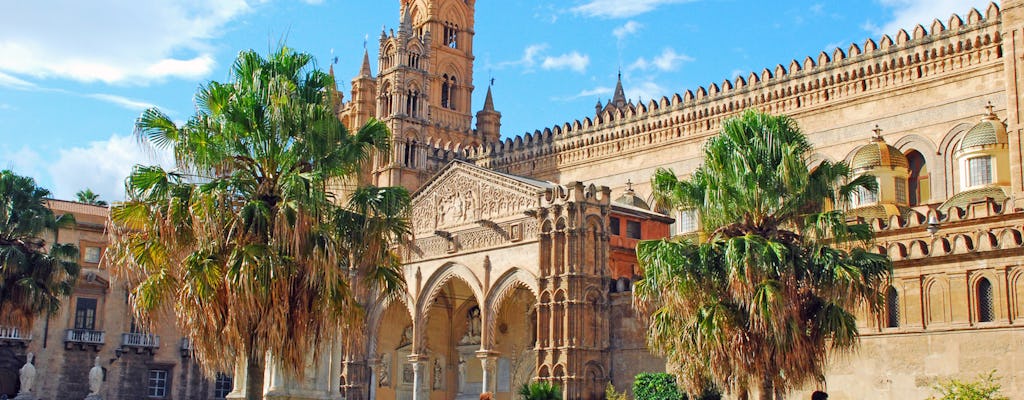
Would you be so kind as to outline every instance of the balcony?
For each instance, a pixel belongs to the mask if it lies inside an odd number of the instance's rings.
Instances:
[[[154,334],[140,333],[121,333],[121,348],[117,351],[122,352],[126,352],[133,349],[136,353],[142,353],[147,352],[151,354],[155,352],[160,347],[160,337]]]
[[[103,331],[99,331],[79,329],[67,329],[65,337],[65,348],[70,349],[77,346],[79,349],[83,349],[89,348],[97,350],[105,343],[105,335]]]
[[[6,327],[0,327],[0,346],[9,346],[16,345],[27,346],[28,342],[32,339],[31,334],[26,335],[16,328]]]

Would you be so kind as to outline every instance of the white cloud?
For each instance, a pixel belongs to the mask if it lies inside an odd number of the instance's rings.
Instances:
[[[647,102],[653,99],[659,99],[664,96],[668,95],[668,90],[662,86],[652,81],[645,81],[638,84],[630,84],[625,86],[626,97],[633,100]]]
[[[627,37],[632,35],[638,32],[643,25],[633,20],[630,20],[623,25],[615,28],[613,31],[613,35],[620,41]]]
[[[324,0],[300,0],[304,3],[311,5],[319,5],[324,3]]]
[[[15,89],[28,89],[33,88],[36,86],[30,82],[26,81],[4,73],[0,71],[0,87],[7,87]]]
[[[141,1],[98,0],[85,2],[74,0],[55,0],[46,2],[30,1],[8,2],[0,18],[0,65],[0,71],[19,80],[57,78],[89,82],[143,84],[167,78],[195,78],[207,75],[214,68],[211,40],[225,30],[225,25],[251,9],[245,0],[176,1],[170,0]],[[8,79],[0,78],[0,84]]]
[[[574,95],[563,97],[555,97],[551,100],[560,101],[568,101],[575,100],[581,98],[588,97],[605,95],[613,93],[613,88],[607,87],[594,87],[596,88],[582,90],[582,91]]]
[[[103,200],[115,201],[124,199],[124,180],[136,164],[152,165],[159,164],[168,167],[173,165],[169,154],[162,153],[154,157],[149,150],[143,148],[134,137],[114,134],[108,140],[91,142],[86,146],[59,150],[57,160],[47,166],[46,170],[53,183],[52,191],[57,199],[72,199],[76,192],[87,187],[100,195]]]
[[[685,62],[689,62],[695,59],[685,54],[677,53],[673,48],[665,48],[660,55],[654,57],[649,60],[641,56],[629,66],[629,70],[649,70],[656,69],[662,71],[675,71]]]
[[[38,178],[43,164],[43,160],[39,153],[27,146],[23,146],[16,150],[11,150],[5,145],[0,145],[0,160],[4,160],[0,166],[0,170],[4,169],[8,169],[19,175]],[[37,179],[37,185],[40,184]]]
[[[539,55],[549,47],[546,43],[539,44],[531,44],[524,49],[522,57],[518,60],[501,62],[493,66],[497,69],[501,69],[513,66],[520,66],[529,69],[536,65],[536,61]]]
[[[127,109],[130,110],[140,111],[155,107],[157,107],[154,104],[142,101],[127,98],[120,96],[108,94],[97,93],[86,95],[87,97],[104,101],[109,102]]]
[[[695,0],[591,0],[586,3],[572,8],[572,12],[592,17],[621,18],[626,18],[646,13],[654,10],[663,5],[689,2]]]
[[[588,55],[584,55],[574,50],[573,52],[564,54],[557,56],[551,56],[545,57],[541,65],[542,69],[551,70],[569,69],[581,73],[585,72],[590,60]]]
[[[892,19],[879,25],[867,21],[862,27],[874,34],[888,34],[893,35],[901,29],[906,29],[909,33],[918,24],[924,25],[927,30],[932,22],[936,17],[945,24],[951,14],[955,13],[964,17],[972,8],[976,8],[983,12],[991,0],[878,0],[882,5],[892,9]]]

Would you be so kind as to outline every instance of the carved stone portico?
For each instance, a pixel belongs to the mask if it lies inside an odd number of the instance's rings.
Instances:
[[[608,369],[604,292],[608,255],[607,216],[609,209],[609,189],[575,183],[565,186],[490,171],[458,160],[444,168],[413,195],[412,236],[400,250],[409,291],[389,302],[371,301],[365,341],[354,340],[346,352],[350,365],[381,365],[367,360],[412,363],[413,381],[403,384],[399,366],[391,366],[390,382],[380,383],[380,371],[362,375],[349,368],[343,379],[342,393],[349,399],[422,399],[478,398],[481,392],[492,391],[498,399],[511,399],[518,385],[534,379],[550,380],[562,387],[566,398],[585,398],[603,393]]]

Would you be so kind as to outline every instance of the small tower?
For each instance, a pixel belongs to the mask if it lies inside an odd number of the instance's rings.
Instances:
[[[853,195],[851,207],[847,212],[847,217],[860,217],[866,220],[879,219],[888,220],[891,216],[898,215],[905,217],[910,214],[908,195],[909,162],[906,156],[895,147],[886,143],[881,134],[882,130],[877,125],[874,130],[874,136],[870,139],[870,143],[860,147],[854,155],[850,164],[852,170],[857,176],[869,174],[875,178],[879,190],[875,193],[862,189]]]
[[[357,130],[373,117],[376,106],[376,101],[377,83],[371,72],[368,50],[364,49],[364,54],[362,63],[359,74],[351,80],[351,112],[346,115],[347,122],[346,126],[353,131]]]
[[[487,91],[483,109],[477,112],[476,117],[477,131],[477,135],[483,138],[484,142],[491,143],[497,142],[500,138],[501,113],[495,110],[492,95],[492,88],[490,85]]]

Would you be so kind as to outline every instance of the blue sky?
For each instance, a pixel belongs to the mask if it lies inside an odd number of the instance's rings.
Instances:
[[[193,111],[192,95],[201,82],[224,79],[235,54],[249,48],[265,52],[283,40],[291,47],[314,54],[325,70],[335,55],[340,89],[347,93],[349,80],[357,73],[366,37],[375,72],[377,43],[382,26],[397,27],[398,0],[90,0],[0,0],[0,166],[34,178],[60,198],[72,198],[75,192],[88,186],[108,200],[123,198],[123,180],[134,164],[165,162],[140,149],[131,134],[134,120],[145,107],[156,106],[183,122]],[[503,113],[503,136],[512,136],[593,115],[595,102],[609,98],[621,67],[627,97],[648,101],[768,67],[842,48],[922,23],[927,29],[935,17],[946,23],[953,12],[965,16],[972,6],[984,11],[987,0],[872,0],[850,1],[796,0],[763,1],[721,0],[479,0],[476,12],[474,111],[480,108],[488,81],[493,76],[496,108]]]

